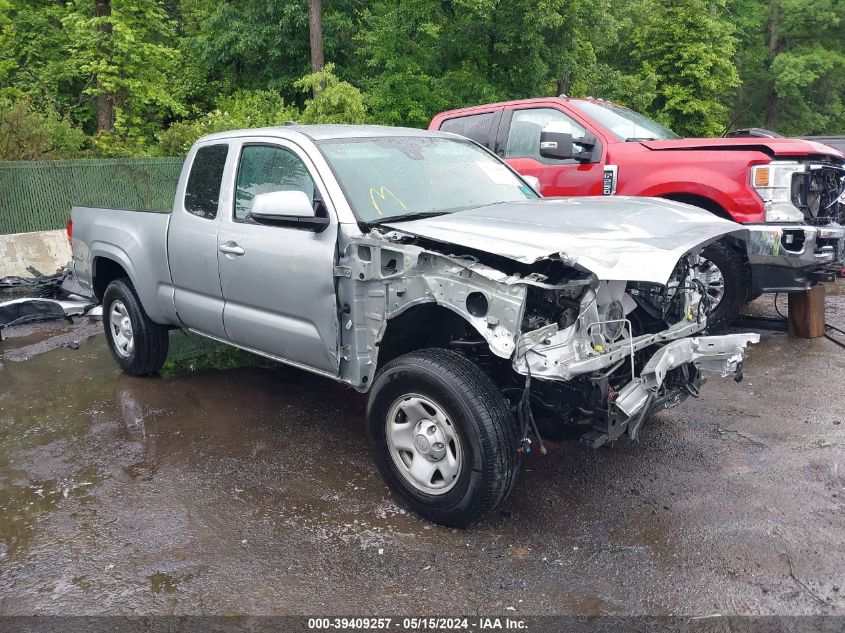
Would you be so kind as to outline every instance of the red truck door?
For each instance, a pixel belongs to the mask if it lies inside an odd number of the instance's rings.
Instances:
[[[599,138],[593,150],[593,162],[581,163],[574,159],[560,160],[542,158],[539,153],[540,132],[547,123],[554,121],[565,121],[572,125],[574,141],[583,137],[586,131],[583,125],[556,107],[546,106],[513,106],[505,109],[499,127],[495,151],[520,173],[539,178],[543,196],[569,196],[600,195],[613,192],[603,192],[604,145]],[[579,151],[583,148],[576,144],[574,150]]]

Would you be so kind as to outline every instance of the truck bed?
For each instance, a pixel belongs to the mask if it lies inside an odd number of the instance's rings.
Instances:
[[[159,323],[171,323],[175,314],[173,307],[173,287],[169,268],[167,250],[167,236],[171,212],[89,207],[72,207],[72,228],[73,272],[80,284],[93,292],[101,299],[103,289],[95,287],[92,282],[100,258],[106,258],[118,263],[132,282],[150,318]]]

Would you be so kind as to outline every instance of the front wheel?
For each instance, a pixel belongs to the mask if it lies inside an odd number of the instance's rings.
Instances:
[[[723,242],[716,242],[705,248],[699,259],[699,273],[711,302],[711,311],[708,321],[709,328],[714,331],[723,330],[734,322],[741,312],[748,295],[748,276],[745,263],[738,252]]]
[[[384,480],[410,509],[425,519],[452,527],[464,527],[496,508],[507,498],[514,484],[519,461],[515,426],[506,401],[482,370],[466,358],[452,351],[440,349],[425,349],[396,358],[380,370],[370,392],[366,417],[367,434],[370,451]]]
[[[103,297],[103,322],[106,338],[113,356],[124,372],[131,375],[142,376],[158,372],[165,362],[168,351],[169,340],[167,327],[155,323],[149,319],[130,281],[124,278],[112,281],[107,287]]]

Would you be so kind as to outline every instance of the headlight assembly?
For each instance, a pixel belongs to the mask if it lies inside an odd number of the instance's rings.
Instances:
[[[793,161],[773,161],[767,164],[753,166],[751,170],[751,184],[764,202],[766,222],[801,222],[804,218],[804,213],[793,202],[793,176],[804,173],[808,165]]]

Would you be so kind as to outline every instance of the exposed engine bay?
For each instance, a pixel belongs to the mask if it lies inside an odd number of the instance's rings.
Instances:
[[[803,212],[806,220],[812,224],[820,225],[834,222],[845,223],[845,167],[828,162],[820,162],[808,165],[806,171],[794,175],[792,180],[791,195],[793,204]]]
[[[497,255],[402,233],[375,231],[364,237],[354,237],[341,254],[337,273],[341,315],[341,375],[356,388],[365,391],[378,366],[412,348],[427,345],[451,347],[464,354],[485,370],[509,401],[519,423],[524,450],[531,451],[529,435],[554,439],[579,438],[586,445],[598,447],[626,433],[634,440],[648,413],[677,405],[689,396],[697,396],[703,381],[700,369],[741,376],[743,348],[760,337],[754,334],[688,338],[706,328],[710,303],[698,273],[700,245],[679,259],[667,283],[599,279],[596,274],[559,256],[549,256],[526,265]]]

